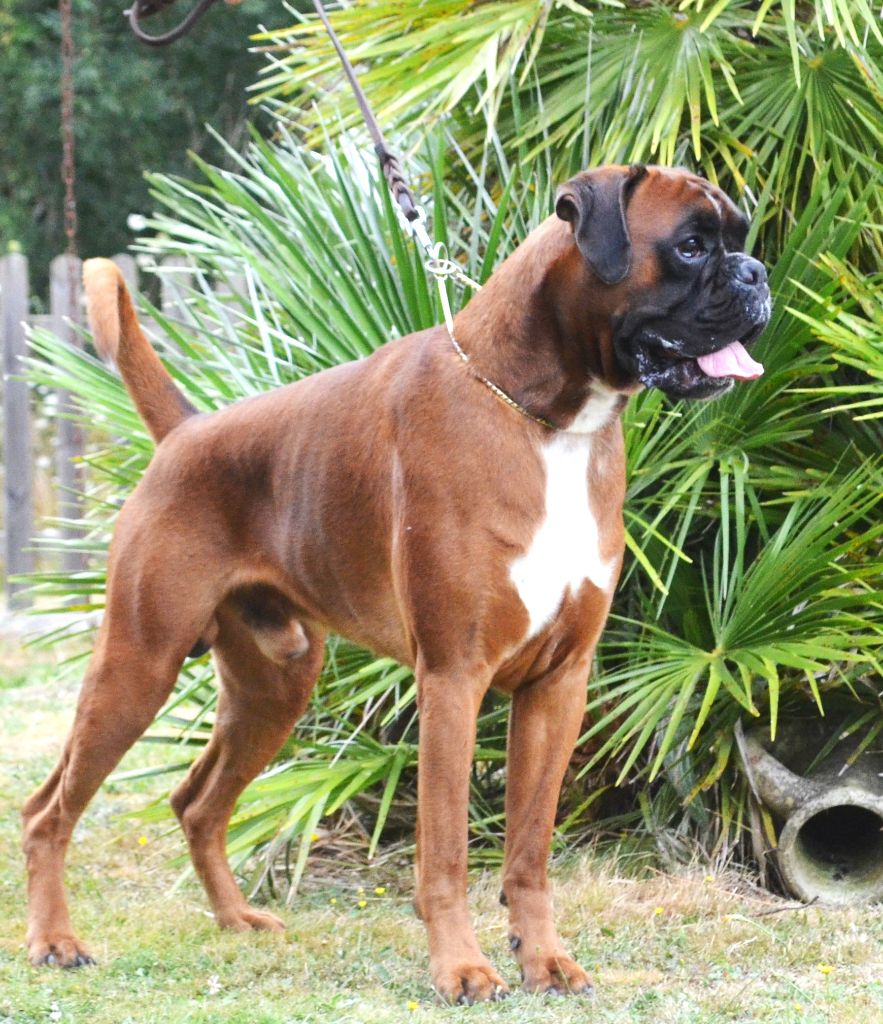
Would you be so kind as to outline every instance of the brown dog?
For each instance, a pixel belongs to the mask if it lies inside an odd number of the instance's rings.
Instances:
[[[199,644],[213,647],[222,693],[212,740],[171,799],[220,926],[281,931],[281,920],[247,905],[225,860],[225,834],[234,801],[281,746],[304,710],[322,661],[324,634],[330,629],[415,668],[421,728],[415,907],[427,926],[433,984],[447,1000],[469,1002],[504,995],[507,986],[478,948],[467,910],[467,802],[477,711],[489,686],[512,695],[503,896],[510,918],[510,942],[529,991],[587,992],[590,979],[564,949],[552,921],[546,866],[560,783],[580,729],[593,650],[607,614],[623,553],[624,452],[618,413],[641,384],[658,386],[678,397],[708,397],[762,371],[741,345],[757,337],[770,316],[764,267],[742,252],[747,222],[723,192],[687,172],[659,168],[609,167],[578,175],[559,190],[556,211],[516,251],[455,319],[455,334],[469,361],[458,355],[444,326],[393,341],[362,362],[349,363],[212,415],[195,415],[141,333],[122,279],[107,260],[87,262],[85,276],[96,343],[115,361],[144,421],[159,443],[152,464],[120,515],[110,553],[107,606],[71,733],[57,768],[23,810],[30,902],[29,953],[32,963],[83,964],[92,959],[71,928],[63,888],[63,859],[74,824],[102,781],[149,724],[172,688],[184,658]]]

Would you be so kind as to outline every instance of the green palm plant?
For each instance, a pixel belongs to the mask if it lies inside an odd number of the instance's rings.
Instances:
[[[477,110],[428,129],[410,158],[431,212],[432,230],[464,268],[479,281],[552,209],[555,179],[589,152],[593,160],[658,154],[718,169],[718,177],[754,207],[753,241],[772,265],[775,319],[759,344],[766,375],[720,401],[674,407],[654,391],[635,399],[626,412],[629,556],[601,649],[588,705],[593,718],[562,805],[562,838],[580,836],[599,811],[598,780],[641,781],[633,818],[654,831],[674,826],[710,851],[729,852],[740,843],[747,796],[738,774],[731,729],[740,716],[776,720],[796,707],[854,703],[854,721],[877,728],[878,700],[880,435],[833,388],[867,388],[862,401],[880,401],[879,304],[856,270],[875,257],[878,205],[871,152],[876,136],[854,137],[878,101],[875,33],[860,32],[861,53],[852,33],[864,18],[862,6],[833,4],[820,41],[816,21],[797,19],[793,7],[595,9],[590,18],[580,6],[493,1],[474,8],[451,2],[403,8],[389,4],[353,56],[374,61],[365,78],[387,115],[427,103],[429,114],[453,102],[411,75],[416,94],[386,111],[382,88],[391,88],[416,40],[440,63],[454,46],[469,54],[461,96],[478,95]],[[441,321],[438,298],[385,190],[348,137],[322,115],[309,139],[322,141],[322,153],[304,146],[304,134],[279,122],[272,142],[256,136],[231,170],[199,161],[200,182],[150,178],[158,210],[140,247],[145,258],[173,256],[190,262],[188,315],[175,320],[144,304],[159,328],[165,361],[197,408],[205,410],[363,355],[390,338]],[[292,878],[300,876],[317,823],[349,806],[362,823],[372,852],[383,833],[393,834],[414,797],[414,681],[406,670],[335,640],[307,716],[274,767],[242,795],[229,843],[241,868],[257,848],[266,856],[250,870],[256,886],[281,846],[297,846]],[[118,380],[88,354],[67,349],[47,333],[36,336],[35,377],[80,396],[95,439],[85,544],[95,554],[95,567],[74,579],[48,573],[34,582],[49,597],[101,606],[101,554],[119,497],[135,484],[153,449]],[[499,856],[506,704],[489,698],[479,724],[479,764],[474,775],[471,830],[485,857]],[[189,662],[153,736],[179,745],[165,771],[179,771],[206,740],[216,704],[210,663]],[[846,102],[838,137],[807,132],[812,46],[827,48],[862,103]],[[315,89],[332,67],[313,28],[289,34],[308,46],[273,66],[280,96],[300,75],[303,61],[316,61]],[[785,105],[770,139],[744,96]],[[358,3],[338,13],[339,27],[366,25],[382,5]],[[787,87],[771,88],[763,63],[776,59],[787,69]],[[637,88],[653,61],[666,59],[653,92]],[[471,40],[496,39],[476,71]],[[616,62],[600,44],[620,30]],[[478,97],[488,60],[506,50]],[[457,32],[442,32],[443,18],[457,8]],[[670,52],[670,31],[681,40],[679,64]],[[469,294],[450,284],[455,306]]]
[[[554,170],[562,175],[589,164],[654,160],[663,163],[695,162],[711,180],[760,199],[760,220],[773,219],[780,245],[789,222],[809,196],[847,179],[855,196],[875,177],[874,155],[880,151],[883,95],[883,39],[876,11],[864,0],[804,5],[736,0],[600,4],[593,6],[547,0],[494,0],[481,4],[460,0],[406,6],[384,0],[360,0],[333,13],[332,22],[354,58],[363,64],[363,82],[384,123],[428,124],[445,115],[455,117],[466,152],[479,152],[488,128],[496,129],[507,156],[522,162],[540,150],[553,153]],[[308,101],[316,101],[321,112],[342,109],[339,127],[351,129],[360,122],[350,96],[332,87],[337,71],[333,49],[313,18],[305,20],[256,38],[274,52],[256,96],[273,100],[302,122]],[[879,193],[870,199],[872,214],[880,212]],[[870,234],[863,243],[878,245]]]
[[[833,359],[850,371],[858,371],[859,383],[830,384],[824,389],[825,393],[845,399],[842,403],[834,406],[833,411],[850,413],[857,423],[876,420],[883,415],[883,400],[878,382],[883,381],[883,278],[880,274],[865,276],[847,263],[830,255],[822,258],[820,265],[829,272],[830,278],[822,294],[808,289],[807,293],[817,305],[819,312],[814,315],[800,309],[794,309],[794,315],[810,326],[814,334],[831,347]],[[869,440],[873,443],[880,440],[876,424],[869,423]],[[869,388],[864,376],[870,376],[876,384]]]
[[[790,505],[779,527],[773,530],[763,514],[754,525],[747,514],[744,491],[737,485],[735,508],[722,507],[707,565],[703,558],[688,581],[681,581],[683,627],[676,635],[646,617],[639,621],[617,616],[604,648],[608,656],[629,652],[623,669],[603,672],[592,688],[601,692],[589,709],[610,708],[588,732],[605,736],[596,760],[613,751],[627,753],[619,778],[625,779],[652,738],[657,739],[647,767],[651,781],[661,769],[680,731],[689,723],[687,750],[694,747],[722,691],[726,691],[728,716],[760,716],[759,702],[766,712],[773,737],[778,723],[783,669],[802,672],[808,693],[824,711],[816,676],[827,673],[832,662],[840,664],[845,672],[881,671],[875,651],[883,639],[883,602],[874,587],[883,566],[876,551],[883,524],[868,525],[853,536],[850,527],[867,520],[880,505],[880,464],[870,463],[817,489],[815,497],[800,498]],[[749,563],[752,525],[767,536]],[[637,657],[630,650],[636,642],[642,649]]]

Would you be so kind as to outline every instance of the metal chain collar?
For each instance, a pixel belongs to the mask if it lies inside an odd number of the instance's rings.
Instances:
[[[432,243],[423,225],[422,208],[418,207],[422,217],[408,224],[412,234],[422,246],[429,256],[424,265],[428,273],[434,277],[437,283],[446,326],[455,352],[465,364],[471,364],[471,359],[459,343],[455,335],[453,317],[446,286],[447,279],[452,278],[457,280],[462,284],[475,290],[480,290],[481,285],[468,276],[456,262],[449,257],[444,243]],[[547,419],[534,415],[497,385],[470,366],[472,376],[488,388],[494,396],[527,418],[545,427],[556,431],[560,428]]]

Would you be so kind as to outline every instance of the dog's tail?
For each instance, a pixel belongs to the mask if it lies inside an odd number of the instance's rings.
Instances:
[[[116,364],[126,387],[142,419],[157,443],[183,421],[197,411],[179,390],[140,327],[125,280],[116,265],[107,259],[90,259],[84,262],[83,275],[90,325],[98,352]]]

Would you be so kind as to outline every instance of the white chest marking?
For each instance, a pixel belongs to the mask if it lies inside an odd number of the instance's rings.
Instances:
[[[573,420],[568,426],[565,432],[569,434],[590,434],[604,426],[610,419],[616,406],[620,401],[622,394],[597,381],[592,386],[590,396]]]
[[[574,433],[572,426],[569,431],[556,434],[541,450],[546,472],[545,514],[527,552],[513,561],[510,568],[511,578],[529,615],[528,639],[536,635],[557,612],[568,590],[574,595],[586,579],[605,592],[612,586],[616,558],[602,559],[598,524],[590,506],[588,471],[594,440],[592,433]],[[601,419],[594,413],[595,430],[607,420],[609,412]]]

